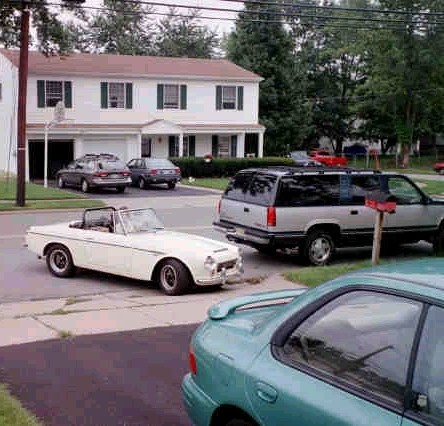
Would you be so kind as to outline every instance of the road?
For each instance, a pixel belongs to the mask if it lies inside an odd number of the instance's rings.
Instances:
[[[188,325],[91,336],[82,336],[0,348],[0,382],[8,384],[11,392],[47,426],[96,426],[100,425],[115,426],[191,426],[181,402],[180,384],[183,376],[188,370],[188,348],[191,335],[197,325]]]
[[[7,302],[31,300],[58,297],[65,297],[145,288],[147,283],[89,271],[81,271],[76,277],[62,280],[50,275],[44,262],[23,247],[25,230],[31,225],[41,225],[74,220],[80,218],[81,212],[34,212],[15,214],[0,214],[0,272],[2,279],[0,283],[0,301]],[[222,241],[226,241],[224,235],[213,230],[212,223],[219,195],[214,193],[197,195],[177,196],[176,192],[169,191],[170,197],[137,197],[126,199],[124,203],[130,207],[154,207],[164,222],[167,228],[213,238]],[[245,268],[244,279],[255,279],[301,266],[298,257],[281,254],[273,257],[262,254],[251,248],[243,246]],[[340,252],[337,257],[338,262],[347,262],[353,259],[367,259],[371,257],[370,248],[345,250]],[[415,256],[430,255],[431,251],[428,245],[422,245],[404,248],[397,256]],[[118,206],[123,204],[121,198],[104,199],[108,204]]]

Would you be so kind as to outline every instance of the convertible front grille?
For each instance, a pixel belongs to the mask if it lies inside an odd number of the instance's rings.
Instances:
[[[234,267],[236,264],[236,259],[228,261],[220,263],[219,263],[217,267],[217,271],[220,272],[223,268],[228,269],[234,268]]]

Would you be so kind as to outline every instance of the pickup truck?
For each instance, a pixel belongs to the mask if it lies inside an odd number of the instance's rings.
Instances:
[[[310,158],[323,164],[329,166],[345,166],[349,163],[346,157],[342,157],[330,154],[327,150],[314,150],[309,153]]]

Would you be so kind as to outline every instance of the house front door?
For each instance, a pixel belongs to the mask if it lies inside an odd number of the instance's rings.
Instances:
[[[141,150],[142,157],[151,157],[152,155],[152,138],[147,135],[142,135],[142,138],[141,145],[142,143]]]

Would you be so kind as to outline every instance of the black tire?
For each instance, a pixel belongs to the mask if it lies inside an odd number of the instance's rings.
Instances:
[[[116,187],[117,193],[121,193],[125,192],[126,187],[124,186],[118,186],[120,187]]]
[[[233,418],[225,423],[225,426],[256,426],[256,423],[254,423],[246,419],[240,418]]]
[[[433,251],[436,256],[444,256],[444,225],[441,225],[437,232],[436,233],[433,239]]]
[[[158,268],[156,280],[162,291],[168,295],[179,295],[184,293],[192,287],[194,283],[190,273],[183,263],[175,259],[170,259],[163,261],[159,268]]]
[[[75,266],[73,262],[71,254],[68,248],[60,244],[56,244],[51,246],[46,255],[46,260],[47,266],[50,272],[57,277],[64,278],[73,276],[75,272]]]
[[[65,182],[62,176],[58,176],[57,180],[57,184],[58,188],[62,189],[63,188],[65,187]]]
[[[168,184],[167,184],[169,189],[174,189],[176,185],[176,183],[174,182],[168,182]]]
[[[90,191],[90,187],[86,179],[82,179],[81,184],[81,189],[83,193],[88,193]]]
[[[328,232],[321,230],[316,230],[309,233],[302,244],[301,249],[301,253],[304,260],[312,265],[319,266],[328,264],[334,256],[335,246],[333,239]]]
[[[146,183],[144,178],[142,177],[141,176],[138,180],[138,187],[141,189],[145,189],[146,187]]]

